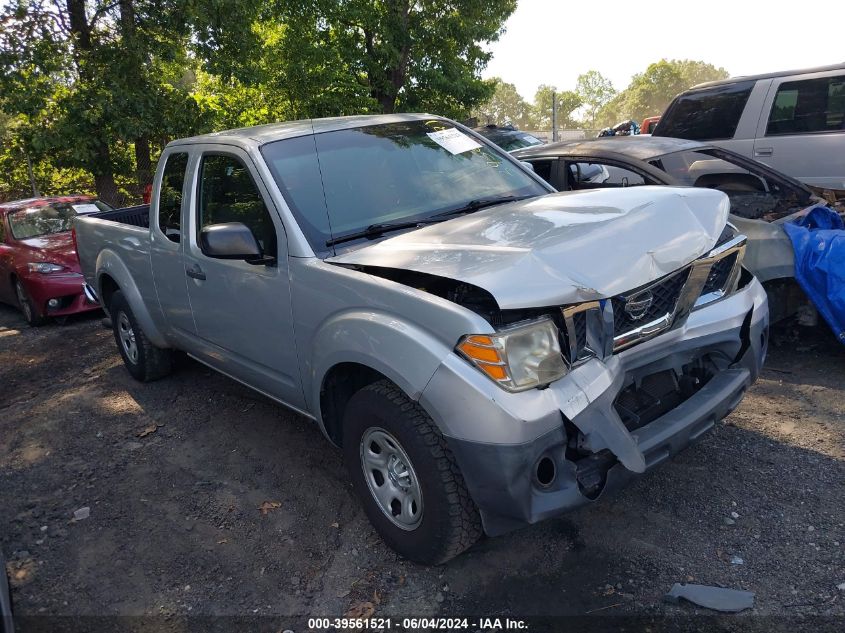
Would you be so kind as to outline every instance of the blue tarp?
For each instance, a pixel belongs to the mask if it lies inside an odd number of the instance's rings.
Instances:
[[[783,226],[792,243],[795,255],[795,275],[799,284],[833,330],[839,341],[845,344],[845,226],[841,217],[828,207],[820,205],[810,210],[805,216]]]

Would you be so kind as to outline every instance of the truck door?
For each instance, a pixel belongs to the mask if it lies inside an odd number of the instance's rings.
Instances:
[[[188,285],[184,274],[182,218],[187,215],[188,208],[187,199],[189,154],[184,151],[167,151],[160,160],[163,164],[153,189],[155,193],[152,198],[150,212],[150,242],[151,266],[161,310],[173,334],[182,341],[189,340],[196,332],[188,296]]]
[[[287,261],[287,244],[283,226],[263,183],[246,152],[230,146],[209,146],[199,158],[193,192],[190,237],[186,239],[184,275],[188,278],[189,295],[203,360],[217,369],[296,408],[302,408],[304,404],[295,345]],[[270,264],[252,264],[242,260],[210,258],[203,253],[198,236],[204,227],[227,222],[241,222],[251,230],[266,256],[275,258]]]
[[[840,70],[777,78],[773,80],[764,104],[754,148],[754,158],[809,185],[839,189],[845,188],[845,70]]]

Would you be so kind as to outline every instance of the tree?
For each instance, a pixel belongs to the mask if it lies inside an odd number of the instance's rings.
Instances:
[[[663,60],[649,65],[645,72],[634,75],[628,87],[604,106],[597,118],[599,124],[605,126],[612,125],[621,120],[630,119],[640,121],[644,118],[662,113],[674,97],[679,93],[699,83],[725,78],[729,76],[726,70],[701,61],[683,60]]]
[[[473,109],[472,114],[482,124],[494,124],[499,125],[512,124],[520,128],[530,127],[532,123],[532,116],[531,105],[526,102],[518,92],[515,85],[505,82],[499,78],[494,78],[495,88],[491,98]]]
[[[17,0],[0,16],[5,26],[0,44],[0,89],[6,96],[2,105],[4,111],[25,116],[21,134],[28,154],[50,156],[61,166],[91,172],[98,195],[115,204],[123,201],[114,174],[135,171],[134,195],[151,177],[151,136],[163,138],[172,119],[162,115],[177,112],[185,113],[178,121],[188,120],[194,103],[186,89],[170,84],[173,64],[186,58],[189,31],[180,18],[182,3],[176,0],[168,3],[154,0],[120,0],[116,2],[73,0],[51,4],[42,0]]]
[[[553,102],[552,95],[554,94],[557,101],[557,125],[559,129],[577,127],[578,123],[573,115],[574,111],[581,107],[582,103],[581,97],[573,91],[558,92],[555,86],[543,84],[539,86],[535,94],[532,109],[534,128],[541,130],[547,130],[552,128],[552,108]]]
[[[303,42],[302,55],[319,69],[335,63],[364,86],[380,111],[390,113],[399,110],[429,110],[453,116],[465,116],[470,108],[490,98],[494,85],[482,80],[480,74],[492,55],[483,47],[499,38],[505,21],[516,9],[516,0],[313,0],[287,4],[280,15],[287,22],[306,25],[306,32],[315,32],[311,44]]]
[[[575,92],[581,99],[585,111],[586,119],[591,128],[595,128],[596,116],[600,109],[616,96],[616,92],[610,80],[606,78],[597,71],[591,70],[584,74],[580,75],[577,79]]]
[[[0,112],[14,120],[13,130],[3,132],[0,160],[9,165],[23,156],[33,159],[37,178],[45,170],[87,173],[99,196],[112,203],[121,203],[124,197],[136,198],[150,180],[153,160],[169,139],[222,128],[296,118],[422,109],[461,118],[492,95],[496,84],[479,77],[490,57],[486,45],[498,38],[509,15],[516,9],[514,0],[13,0],[0,7]]]

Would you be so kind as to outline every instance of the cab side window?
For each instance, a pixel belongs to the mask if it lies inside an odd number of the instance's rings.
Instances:
[[[275,228],[268,210],[258,189],[246,165],[234,156],[222,154],[208,154],[203,157],[200,168],[197,227],[199,231],[208,226],[222,223],[241,222],[252,231],[265,256],[277,257],[277,240]]]
[[[5,231],[6,233],[5,224],[5,219],[4,215],[0,212],[0,244],[5,243]]]
[[[168,156],[163,173],[159,195],[158,210],[158,223],[160,229],[169,240],[179,242],[181,238],[181,212],[185,174],[188,162],[188,153],[175,153]]]
[[[569,164],[569,182],[571,190],[603,188],[616,188],[649,184],[643,176],[631,170],[606,163],[598,163],[574,162]]]

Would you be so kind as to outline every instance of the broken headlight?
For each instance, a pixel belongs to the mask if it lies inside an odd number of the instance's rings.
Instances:
[[[463,336],[457,346],[457,352],[505,390],[515,392],[546,385],[564,376],[568,370],[562,358],[558,335],[558,328],[549,317],[500,330],[493,334]]]

